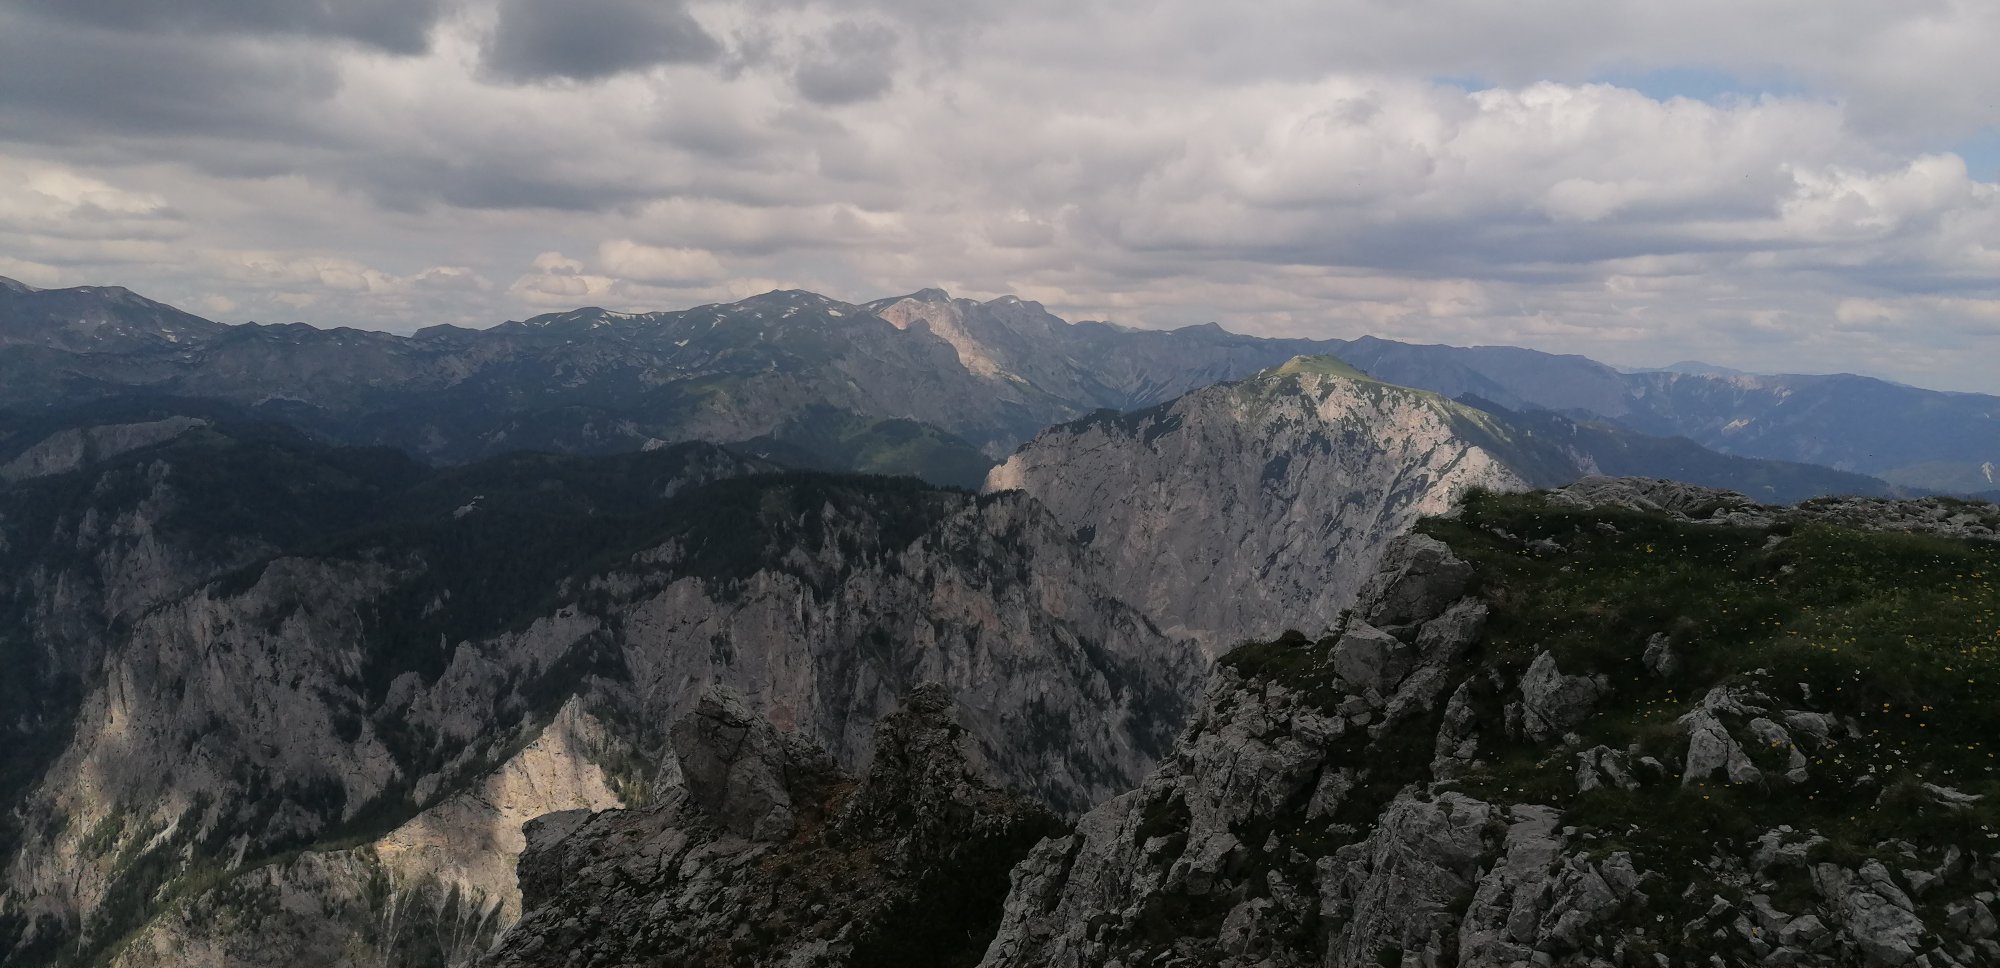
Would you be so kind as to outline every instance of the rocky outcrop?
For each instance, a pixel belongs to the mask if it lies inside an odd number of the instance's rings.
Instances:
[[[1580,503],[1563,494],[1480,498],[1458,520],[1431,523],[1390,550],[1367,595],[1333,634],[1243,646],[1223,657],[1205,700],[1175,751],[1138,790],[1102,805],[1021,863],[984,968],[1173,964],[1229,966],[1750,966],[1965,966],[2000,963],[1992,899],[2000,884],[1993,803],[1941,777],[1991,774],[1980,706],[1882,705],[1847,658],[1829,659],[1806,684],[1755,664],[1775,654],[1755,630],[1714,645],[1703,622],[1743,605],[1692,596],[1687,614],[1669,610],[1685,591],[1656,580],[1641,623],[1607,620],[1643,561],[1672,574],[1698,553],[1741,555],[1739,569],[1782,546],[1799,582],[1824,582],[1820,569],[1845,569],[1869,535],[1843,531],[1806,550],[1740,524],[1723,533],[1687,513],[1709,497],[1642,487],[1612,503]],[[1956,671],[1966,654],[1915,644],[1896,668]],[[1941,569],[1979,569],[1989,553],[1965,544],[1966,565],[1927,545]],[[1984,622],[1978,603],[1928,614],[1925,621]],[[1874,609],[1858,585],[1825,608]],[[1740,581],[1720,565],[1712,582]],[[1689,558],[1659,563],[1664,548]]]
[[[1270,637],[1292,627],[1322,632],[1357,596],[1390,541],[1421,517],[1445,512],[1455,496],[1470,488],[1517,489],[1526,485],[1493,449],[1478,412],[1430,394],[1375,382],[1331,359],[1301,359],[1238,384],[1205,388],[1161,407],[1125,415],[1095,417],[1047,430],[987,476],[988,491],[1020,489],[1034,496],[1108,561],[1115,589],[1170,631],[1194,635],[1218,651],[1248,638]]]
[[[1373,964],[1378,949],[1441,950],[1457,897],[1475,883],[1489,846],[1494,807],[1463,797],[1432,798],[1410,788],[1428,762],[1375,755],[1420,733],[1432,734],[1455,668],[1481,631],[1485,608],[1473,599],[1448,600],[1454,584],[1462,591],[1466,573],[1459,567],[1404,568],[1367,613],[1404,619],[1399,636],[1358,620],[1316,644],[1300,638],[1238,650],[1224,660],[1197,717],[1175,753],[1144,785],[1084,816],[1071,836],[1042,844],[1017,870],[1005,917],[984,966],[1144,964],[1165,957],[1218,965]],[[1391,561],[1442,563],[1428,539],[1416,538],[1390,554]],[[1396,661],[1356,661],[1387,649]]]
[[[865,966],[893,964],[970,965],[986,945],[1007,887],[1007,868],[1056,825],[1055,817],[996,786],[952,714],[951,694],[941,687],[925,686],[913,691],[906,709],[881,721],[873,763],[858,780],[840,771],[826,753],[782,734],[726,693],[710,693],[672,729],[674,750],[688,785],[648,810],[555,814],[533,822],[521,872],[529,910],[485,963],[492,966],[752,963],[772,965]]]

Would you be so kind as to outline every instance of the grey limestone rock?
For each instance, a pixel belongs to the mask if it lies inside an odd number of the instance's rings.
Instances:
[[[1545,742],[1560,736],[1589,716],[1599,700],[1610,692],[1609,684],[1602,677],[1562,675],[1553,654],[1542,651],[1531,663],[1521,679],[1521,731],[1535,742]]]
[[[1363,587],[1385,558],[1402,570],[1432,575],[1430,582],[1409,582],[1362,619],[1382,629],[1423,620],[1460,597],[1469,569],[1423,538],[1391,546],[1422,516],[1445,513],[1467,489],[1520,490],[1527,486],[1501,459],[1460,432],[1466,409],[1440,398],[1299,361],[1240,383],[1204,388],[1160,407],[1118,417],[1095,417],[1047,429],[988,475],[986,490],[1025,489],[1072,529],[1087,529],[1118,594],[1172,634],[1189,634],[1218,650],[1248,639],[1270,639],[1293,627],[1314,636],[1339,624],[1342,610],[1372,597]]]
[[[1763,772],[1754,764],[1730,731],[1724,719],[1764,713],[1763,707],[1748,704],[1751,697],[1732,686],[1719,686],[1707,693],[1696,709],[1682,716],[1679,722],[1688,737],[1688,746],[1682,780],[1684,786],[1707,780],[1719,774],[1724,782],[1735,784],[1757,783],[1763,779]]]
[[[738,697],[726,690],[711,689],[698,700],[693,710],[670,729],[671,742],[691,801],[732,834],[754,840],[780,841],[794,833],[798,823],[791,791],[801,787],[817,793],[810,779],[829,777],[834,766],[824,753],[794,737],[784,736],[748,709]]]
[[[1576,775],[1579,792],[1585,792],[1603,787],[1627,790],[1638,788],[1639,783],[1631,769],[1629,752],[1601,745],[1577,753]]]
[[[1642,660],[1647,669],[1656,676],[1669,679],[1679,670],[1680,662],[1670,637],[1664,633],[1655,633],[1648,638],[1643,654]]]
[[[1453,555],[1448,547],[1434,538],[1415,534],[1405,536],[1390,544],[1383,556],[1381,568],[1362,589],[1363,618],[1380,626],[1405,625],[1425,621],[1440,614],[1463,594],[1472,573],[1470,566]]]
[[[1582,507],[1618,507],[1632,510],[1665,513],[1681,517],[1699,516],[1705,517],[1719,509],[1749,508],[1756,506],[1748,497],[1738,492],[1670,480],[1629,477],[1590,476],[1549,492],[1552,502]]]
[[[1356,693],[1364,696],[1387,697],[1416,666],[1417,648],[1367,623],[1354,622],[1344,631],[1335,643],[1332,656],[1333,670]]]
[[[952,960],[976,956],[999,917],[1007,869],[1057,826],[1052,816],[995,785],[956,720],[949,692],[927,687],[916,690],[903,710],[882,720],[874,761],[862,778],[841,773],[825,753],[785,737],[726,697],[711,694],[674,728],[677,752],[691,785],[651,809],[606,811],[583,819],[564,814],[535,823],[521,868],[525,912],[483,964],[500,968],[558,963],[578,966],[737,963],[855,968],[901,962],[909,951]],[[696,793],[702,779],[722,780],[723,795]]]
[[[1323,916],[1338,918],[1345,930],[1327,951],[1329,964],[1367,965],[1386,949],[1417,956],[1419,963],[1433,963],[1443,958],[1458,920],[1451,903],[1476,885],[1485,861],[1492,852],[1489,826],[1497,815],[1493,805],[1457,794],[1444,794],[1431,801],[1408,795],[1399,796],[1384,809],[1367,840],[1340,850],[1328,860],[1321,884]]]

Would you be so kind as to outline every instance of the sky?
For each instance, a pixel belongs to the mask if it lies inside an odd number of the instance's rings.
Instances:
[[[213,318],[409,330],[438,322],[477,326],[580,305],[666,310],[792,287],[857,301],[937,286],[967,297],[1019,294],[1067,317],[1163,328],[1214,320],[1241,333],[1529,346],[1639,366],[1693,359],[1762,372],[1859,372],[1942,389],[2000,392],[2000,7],[1988,0],[1297,0],[844,0],[0,0],[0,273],[38,286],[121,285]]]

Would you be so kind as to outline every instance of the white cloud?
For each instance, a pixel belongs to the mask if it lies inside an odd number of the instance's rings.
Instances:
[[[651,246],[624,239],[603,242],[598,249],[598,261],[611,275],[644,283],[686,284],[718,281],[726,274],[723,264],[710,252],[692,248]]]
[[[594,302],[618,309],[664,308],[796,285],[856,299],[938,285],[980,296],[1014,291],[1071,315],[1158,326],[1208,321],[1261,332],[1528,344],[1646,363],[1696,356],[1753,367],[1875,369],[1912,382],[2000,390],[1984,360],[2000,356],[1991,306],[2000,301],[2000,188],[1974,178],[1951,146],[2000,122],[1999,6],[1955,0],[1889,5],[1866,0],[1528,0],[1499,6],[1483,0],[1276,0],[1247,6],[1164,0],[1143,11],[1107,0],[917,3],[907,0],[692,2],[685,12],[720,48],[715,57],[639,58],[601,72],[572,44],[557,63],[497,80],[483,67],[498,14],[493,0],[471,0],[437,27],[420,57],[261,35],[213,39],[212,59],[297,67],[246,111],[169,110],[175,124],[145,125],[86,110],[58,129],[34,122],[55,107],[0,94],[0,249],[31,283],[120,283],[223,313],[409,328],[435,322],[474,324]],[[1642,94],[1660,71],[1746,81],[1750,93],[1697,100]],[[61,25],[33,20],[39,44],[60,46]]]

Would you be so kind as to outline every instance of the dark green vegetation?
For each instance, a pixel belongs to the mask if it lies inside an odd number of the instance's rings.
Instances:
[[[1911,534],[1871,533],[1805,520],[1758,528],[1689,523],[1631,511],[1556,507],[1539,495],[1471,497],[1463,517],[1421,525],[1476,566],[1475,590],[1494,606],[1479,662],[1517,676],[1536,653],[1550,651],[1566,674],[1604,674],[1614,691],[1578,729],[1582,747],[1632,748],[1665,764],[1665,772],[1636,770],[1641,786],[1577,792],[1573,757],[1521,742],[1503,748],[1456,785],[1484,799],[1548,802],[1567,807],[1567,820],[1597,834],[1605,849],[1630,849],[1642,868],[1663,872],[1701,908],[1717,893],[1736,896],[1703,865],[1718,849],[1738,848],[1781,823],[1827,838],[1811,856],[1851,865],[1899,840],[1928,855],[1955,845],[1986,849],[2000,822],[2000,545]],[[1845,725],[1825,744],[1808,747],[1804,779],[1784,778],[1792,747],[1745,748],[1764,778],[1754,783],[1679,782],[1688,736],[1675,722],[1722,685],[1768,699],[1768,708],[1828,713]],[[1645,644],[1656,633],[1670,638],[1681,668],[1665,677],[1649,673],[1641,660]],[[1948,805],[1924,787],[1931,783],[1983,798],[1967,805]],[[1806,891],[1803,871],[1793,871],[1786,890]]]
[[[1685,710],[1706,688],[1742,677],[1798,708],[1828,708],[1862,721],[1884,754],[1853,765],[1878,764],[1891,784],[1905,774],[1982,789],[1996,782],[1995,739],[2000,733],[2000,546],[1924,535],[1870,533],[1818,523],[1780,523],[1768,529],[1685,523],[1632,511],[1551,507],[1540,495],[1471,496],[1460,519],[1427,521],[1420,529],[1447,542],[1476,568],[1479,592],[1496,606],[1487,634],[1487,662],[1521,668],[1540,650],[1552,651],[1565,672],[1608,674],[1629,717],[1599,717],[1594,724],[1636,739]],[[1666,680],[1648,675],[1640,659],[1645,642],[1655,632],[1670,636],[1683,666]],[[1856,776],[1836,768],[1817,790],[1830,794],[1849,788]],[[1527,547],[1545,538],[1563,550],[1559,554]]]
[[[734,450],[789,466],[810,469],[913,476],[934,484],[978,490],[995,462],[970,443],[926,423],[908,419],[873,419],[818,405],[792,418],[772,433],[731,445]]]

